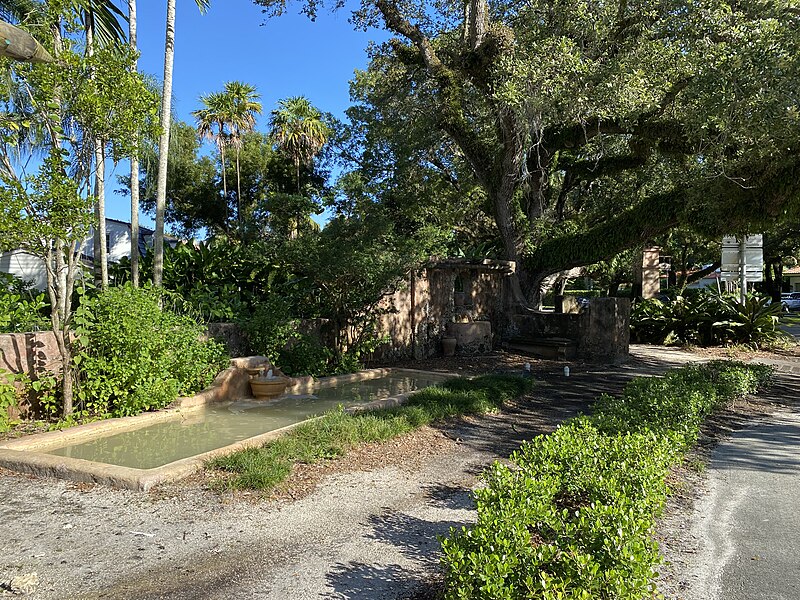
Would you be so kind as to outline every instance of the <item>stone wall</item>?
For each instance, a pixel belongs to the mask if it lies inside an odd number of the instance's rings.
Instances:
[[[629,355],[630,335],[630,323],[631,303],[629,299],[612,297],[593,299],[585,316],[579,346],[579,356],[593,361],[614,364],[626,361]]]
[[[415,358],[420,359],[441,354],[441,338],[456,337],[459,341],[457,353],[488,352],[495,344],[503,313],[503,294],[506,264],[501,261],[466,261],[451,260],[444,263],[435,263],[409,274],[395,292],[381,303],[382,314],[379,320],[379,335],[388,337],[390,341],[376,351],[375,358],[384,359]]]
[[[247,339],[244,333],[236,323],[209,323],[207,326],[207,336],[224,345],[227,351],[231,357],[239,357],[249,355],[249,349]]]
[[[577,350],[577,357],[596,362],[615,364],[623,362],[629,357],[630,331],[630,302],[628,298],[594,298],[588,308],[576,314],[540,312],[526,312],[514,315],[510,323],[506,325],[502,331],[503,341],[511,342],[523,340],[534,345],[536,340],[568,340]]]
[[[45,371],[58,372],[61,368],[61,359],[54,334],[50,330],[41,332],[0,334],[0,368],[4,369],[13,373],[23,373],[33,377],[37,374]]]
[[[582,335],[583,323],[585,318],[583,313],[576,314],[562,313],[531,312],[516,315],[503,332],[503,339],[510,339],[519,337],[531,339],[538,338],[561,338],[578,341]]]
[[[0,369],[16,374],[26,374],[31,380],[35,380],[45,373],[60,373],[62,363],[54,333],[50,331],[39,332],[0,334]],[[23,399],[18,409],[9,415],[15,419],[19,414],[27,414],[32,408],[27,399]]]

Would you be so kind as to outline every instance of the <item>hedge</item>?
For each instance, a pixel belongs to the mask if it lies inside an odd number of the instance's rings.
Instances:
[[[635,378],[619,397],[603,396],[596,402],[593,414],[568,421],[551,434],[534,439],[512,454],[510,464],[495,463],[484,475],[486,486],[475,493],[478,515],[476,525],[451,531],[450,537],[442,540],[448,599],[476,599],[616,600],[650,598],[655,594],[655,568],[660,561],[657,545],[651,535],[655,521],[663,508],[668,491],[666,477],[671,466],[677,463],[697,438],[704,417],[729,399],[753,392],[770,378],[771,367],[719,361],[685,367],[670,371],[662,378]]]

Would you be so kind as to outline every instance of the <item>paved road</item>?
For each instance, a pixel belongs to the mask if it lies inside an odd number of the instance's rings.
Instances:
[[[773,400],[784,403],[781,408],[758,423],[736,433],[715,448],[711,457],[708,475],[709,492],[698,504],[692,534],[698,537],[700,545],[696,568],[699,584],[694,596],[695,600],[797,600],[800,596],[800,470],[800,379],[784,366],[778,385],[771,393]]]

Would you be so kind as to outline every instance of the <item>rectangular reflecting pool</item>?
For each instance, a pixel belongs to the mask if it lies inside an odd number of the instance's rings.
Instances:
[[[305,420],[340,406],[354,407],[385,398],[406,394],[444,381],[448,376],[431,373],[400,373],[373,379],[324,387],[306,395],[292,395],[269,401],[243,400],[213,404],[175,413],[174,418],[131,430],[51,449],[41,451],[46,454],[138,469],[152,469],[240,442]]]

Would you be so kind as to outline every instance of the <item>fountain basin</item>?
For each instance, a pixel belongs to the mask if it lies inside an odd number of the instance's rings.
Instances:
[[[252,446],[259,446],[328,410],[341,406],[352,412],[401,404],[413,392],[446,380],[454,375],[403,369],[375,369],[349,375],[320,379],[312,385],[304,380],[293,380],[287,394],[268,403],[244,399],[233,401],[210,401],[200,405],[194,400],[183,406],[135,416],[107,420],[51,432],[0,442],[0,466],[21,472],[72,480],[99,483],[117,487],[144,491],[159,483],[181,479],[200,469],[209,459]]]
[[[276,398],[285,392],[288,384],[288,379],[283,377],[275,377],[271,378],[263,377],[251,377],[250,384],[253,396],[257,399],[272,399]]]

